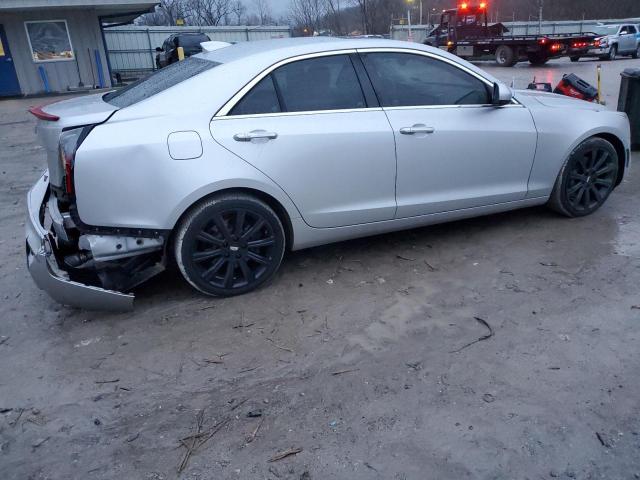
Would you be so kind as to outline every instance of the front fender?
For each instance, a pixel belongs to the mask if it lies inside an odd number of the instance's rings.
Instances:
[[[550,195],[557,177],[562,166],[574,149],[585,140],[594,136],[605,134],[615,136],[623,143],[625,151],[630,150],[630,131],[628,118],[622,113],[611,111],[597,111],[565,108],[561,109],[546,107],[535,107],[531,109],[538,132],[538,143],[535,157],[528,184],[528,198],[546,196]]]

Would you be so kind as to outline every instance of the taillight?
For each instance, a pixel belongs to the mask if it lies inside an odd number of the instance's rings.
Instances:
[[[59,153],[61,165],[64,172],[65,180],[65,187],[66,193],[71,195],[74,194],[73,173],[74,168],[76,151],[92,127],[81,127],[63,131],[60,136],[59,145]]]

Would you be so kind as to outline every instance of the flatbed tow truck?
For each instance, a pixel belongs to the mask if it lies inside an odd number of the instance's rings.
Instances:
[[[594,43],[596,35],[592,33],[582,33],[555,35],[511,35],[503,23],[488,25],[487,14],[487,3],[483,2],[473,6],[467,3],[460,3],[457,8],[444,10],[441,16],[440,25],[429,33],[424,43],[443,49],[469,60],[485,58],[492,55],[499,66],[510,67],[521,61],[528,61],[533,65],[543,65],[550,59],[566,56],[575,57],[586,53]]]

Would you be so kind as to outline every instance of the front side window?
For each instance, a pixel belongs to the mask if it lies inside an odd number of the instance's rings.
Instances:
[[[66,21],[64,20],[55,20],[51,21],[29,21],[25,22],[25,26],[33,60],[35,62],[44,62],[51,61],[70,60],[74,58],[73,50],[70,39]]]
[[[383,107],[413,106],[464,105],[485,105],[491,103],[487,85],[479,79],[460,69],[448,63],[422,55],[403,53],[380,52],[363,54],[363,60],[380,101]]]
[[[362,90],[353,65],[349,57],[345,55],[335,55],[292,62],[276,69],[272,74],[281,95],[283,111],[292,112],[344,109],[365,108],[366,104]]]

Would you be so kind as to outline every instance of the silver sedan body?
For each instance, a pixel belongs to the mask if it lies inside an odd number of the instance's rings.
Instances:
[[[43,107],[37,129],[48,155],[48,170],[30,193],[27,229],[27,256],[35,282],[59,302],[90,308],[130,308],[133,298],[127,291],[164,268],[171,236],[181,219],[200,201],[221,192],[242,192],[263,199],[278,213],[287,234],[287,246],[294,250],[359,237],[547,203],[562,167],[573,150],[594,135],[609,140],[622,159],[617,184],[622,180],[630,146],[629,122],[624,114],[608,111],[599,105],[550,94],[529,91],[513,92],[481,69],[444,51],[417,44],[374,39],[285,39],[238,44],[194,56],[185,67],[197,69],[189,78],[150,80],[113,97],[101,94],[69,100]],[[384,77],[362,85],[362,100],[343,108],[297,108],[292,111],[239,112],[241,102],[281,68],[314,59],[345,62],[354,78],[373,76],[360,58],[394,59],[393,55],[403,55],[402,59],[436,62],[454,77],[459,74],[497,96],[499,101],[384,105]],[[94,269],[157,251],[158,260],[130,274],[131,283],[113,281],[107,268],[98,272],[99,282],[83,283],[81,275],[69,275],[69,266]],[[72,170],[65,170],[63,139],[78,130]],[[348,76],[333,79],[341,96],[349,93]],[[72,252],[65,238],[73,228],[77,235]],[[291,73],[286,88],[303,88]]]

